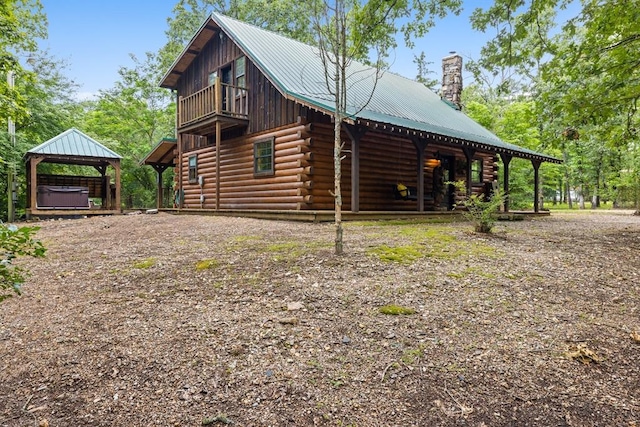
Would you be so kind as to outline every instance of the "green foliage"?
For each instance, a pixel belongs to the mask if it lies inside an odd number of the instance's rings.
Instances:
[[[167,71],[175,59],[182,51],[206,18],[213,12],[220,12],[226,15],[268,30],[274,31],[303,42],[310,43],[314,41],[311,30],[311,23],[309,11],[320,1],[316,0],[302,2],[294,0],[245,0],[241,1],[209,0],[179,0],[173,9],[173,16],[168,19],[168,28],[165,33],[168,41],[159,53],[161,69]]]
[[[0,256],[0,302],[17,294],[21,294],[21,285],[24,283],[26,271],[21,267],[13,265],[13,260],[19,256],[44,257],[46,250],[40,241],[34,239],[33,235],[40,228],[36,227],[17,227],[13,225],[0,224],[0,250],[2,253]]]
[[[404,264],[410,264],[414,261],[424,256],[422,251],[419,247],[413,246],[401,246],[391,247],[386,245],[383,245],[370,249],[368,253],[378,256],[381,261],[388,262],[394,262]]]
[[[133,263],[133,268],[140,269],[147,269],[151,267],[156,264],[156,259],[152,257]]]
[[[394,304],[391,304],[380,307],[378,310],[381,314],[390,315],[410,315],[415,314],[416,310],[409,307],[405,307]]]
[[[132,55],[133,67],[121,67],[119,71],[120,79],[113,88],[101,92],[98,100],[88,105],[88,109],[84,117],[82,126],[85,131],[104,143],[123,157],[121,164],[122,200],[126,207],[146,208],[155,206],[156,188],[156,174],[153,169],[139,164],[156,143],[164,137],[173,135],[175,120],[175,105],[172,101],[170,92],[157,86],[162,74],[159,57],[155,54],[147,53],[142,61]],[[171,188],[172,173],[165,172],[163,176],[163,187]]]
[[[30,54],[28,66],[30,70],[23,69],[15,74],[15,92],[19,94],[25,98],[25,105],[29,114],[18,118],[15,123],[16,135],[14,146],[7,133],[6,118],[0,112],[0,152],[7,163],[7,167],[0,167],[0,218],[6,218],[6,190],[7,174],[12,166],[16,165],[19,200],[18,205],[18,212],[25,204],[25,169],[20,166],[23,155],[32,147],[53,137],[74,125],[80,111],[76,102],[70,98],[76,87],[64,74],[66,64],[51,57],[45,52],[35,52]],[[50,164],[41,164],[38,172],[45,173]],[[61,170],[61,166],[57,164],[56,169]]]
[[[37,48],[37,40],[47,38],[47,23],[40,0],[2,0],[0,4],[0,75],[4,76],[9,71],[14,72],[17,79],[25,80],[29,73],[23,69],[19,59],[19,55],[34,53]],[[0,81],[0,117],[3,121],[7,117],[11,117],[18,123],[30,115],[27,106],[27,98],[17,88],[11,89],[7,83],[7,79],[3,77]]]
[[[203,259],[205,260],[201,260],[196,263],[196,270],[199,271],[216,268],[219,264],[219,261],[218,261],[214,259]]]
[[[424,51],[422,51],[419,56],[414,54],[414,58],[413,62],[416,64],[417,70],[416,81],[422,83],[436,93],[440,84],[440,81],[436,72],[430,70],[429,66],[433,62],[428,62]],[[436,78],[433,77],[434,74]]]
[[[485,233],[490,233],[498,218],[500,206],[504,203],[504,197],[497,190],[489,199],[485,199],[484,194],[473,194],[467,197],[461,204],[467,209],[462,213],[466,219],[473,224],[476,232]],[[459,192],[465,191],[467,184],[463,181],[459,181],[454,183]]]
[[[495,36],[482,50],[481,59],[467,64],[479,84],[495,95],[490,103],[509,104],[525,96],[534,103],[533,114],[528,122],[537,130],[538,136],[518,127],[492,128],[501,138],[521,144],[503,134],[535,136],[540,142],[537,147],[525,146],[533,149],[542,148],[565,160],[561,168],[541,168],[545,196],[556,197],[556,192],[563,193],[563,201],[574,202],[565,196],[570,190],[585,199],[601,200],[614,200],[619,207],[626,202],[640,203],[640,182],[636,179],[638,167],[634,159],[638,157],[639,144],[637,104],[640,97],[640,38],[638,34],[639,9],[634,1],[605,2],[594,0],[571,2],[564,0],[544,0],[532,2],[494,0],[491,5],[476,9],[471,18],[473,28],[485,32],[495,28]],[[515,185],[510,185],[510,202],[521,203],[518,192],[529,187],[531,173],[517,167],[511,169]],[[561,27],[555,22],[560,9],[564,18],[570,10],[573,14]],[[573,137],[568,137],[567,129],[573,130]],[[528,121],[517,119],[522,125]]]

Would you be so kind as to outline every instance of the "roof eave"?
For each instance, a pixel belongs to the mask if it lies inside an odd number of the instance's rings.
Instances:
[[[440,143],[456,145],[474,148],[489,152],[493,152],[499,154],[507,154],[515,157],[544,162],[559,164],[563,163],[563,160],[541,154],[528,153],[528,152],[510,149],[505,147],[499,147],[484,143],[449,136],[430,132],[413,129],[401,126],[378,122],[371,120],[358,118],[356,121],[368,127],[372,124],[376,126],[383,126],[383,130],[393,133],[400,133],[410,137],[419,138],[426,138],[433,139]]]
[[[219,25],[213,20],[211,14],[203,23],[180,54],[174,61],[167,72],[164,75],[160,81],[159,86],[163,88],[172,89],[177,89],[177,82],[182,74],[182,71],[177,71],[176,68],[183,60],[188,55],[193,55],[193,58],[189,61],[189,65],[201,51],[201,49],[194,49],[193,47],[196,41],[203,35],[204,31],[208,28],[212,31],[212,34],[204,36],[206,40],[203,46],[215,35],[216,31],[220,29]],[[210,23],[215,23],[216,27],[210,27]],[[174,79],[170,79],[171,76],[178,76]]]

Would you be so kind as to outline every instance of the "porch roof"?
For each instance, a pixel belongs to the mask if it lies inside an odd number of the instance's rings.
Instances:
[[[175,158],[172,151],[176,148],[177,140],[174,138],[163,138],[153,147],[151,151],[140,163],[142,165],[150,165],[156,167],[169,167],[174,166]]]

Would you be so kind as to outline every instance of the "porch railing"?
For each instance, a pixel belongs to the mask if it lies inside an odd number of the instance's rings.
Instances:
[[[179,98],[178,113],[178,127],[190,125],[217,115],[241,119],[248,119],[248,103],[247,90],[248,89],[223,83],[217,80],[215,84],[206,87],[188,96]]]

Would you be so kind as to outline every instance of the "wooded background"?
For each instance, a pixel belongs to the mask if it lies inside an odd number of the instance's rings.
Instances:
[[[463,110],[505,141],[564,159],[564,165],[543,164],[541,168],[545,207],[562,202],[583,207],[596,207],[605,202],[614,207],[638,207],[640,196],[640,151],[637,108],[640,87],[640,10],[635,0],[604,1],[582,0],[578,14],[567,22],[557,23],[557,11],[568,3],[561,0],[542,0],[531,3],[496,0],[487,8],[474,10],[469,24],[476,30],[496,34],[482,50],[480,56],[465,63],[475,80],[463,92]],[[0,219],[7,219],[7,177],[15,166],[19,185],[18,216],[25,211],[25,181],[22,157],[27,150],[74,126],[122,155],[122,208],[141,208],[155,206],[155,171],[138,163],[161,138],[174,135],[175,105],[170,92],[156,85],[208,14],[214,10],[309,43],[316,43],[308,3],[285,0],[261,1],[181,0],[176,3],[166,29],[166,43],[158,52],[148,52],[143,58],[131,57],[131,64],[119,69],[120,78],[112,88],[102,90],[95,101],[77,101],[75,83],[65,74],[65,62],[40,49],[36,40],[47,38],[47,22],[40,0],[10,0],[0,3],[0,111]],[[421,10],[412,2],[394,2],[396,17],[413,17],[410,28],[380,27],[372,35],[387,41],[397,32],[419,34],[433,24],[433,17],[458,12],[466,5],[459,0],[421,2],[428,7]],[[512,209],[532,208],[533,172],[529,161],[514,159],[511,163],[510,197]],[[439,89],[429,68],[439,69],[439,64],[426,64],[423,54],[415,54],[416,78],[433,88]],[[41,173],[91,174],[91,170],[59,165],[42,165]],[[9,116],[16,124],[15,147],[7,132]],[[356,21],[348,38],[357,46],[359,25]],[[5,77],[10,70],[15,74],[15,87],[10,88]],[[356,9],[376,3],[351,1],[351,7]],[[164,173],[165,187],[171,188],[173,175]],[[360,60],[370,60],[364,51],[355,56]]]

